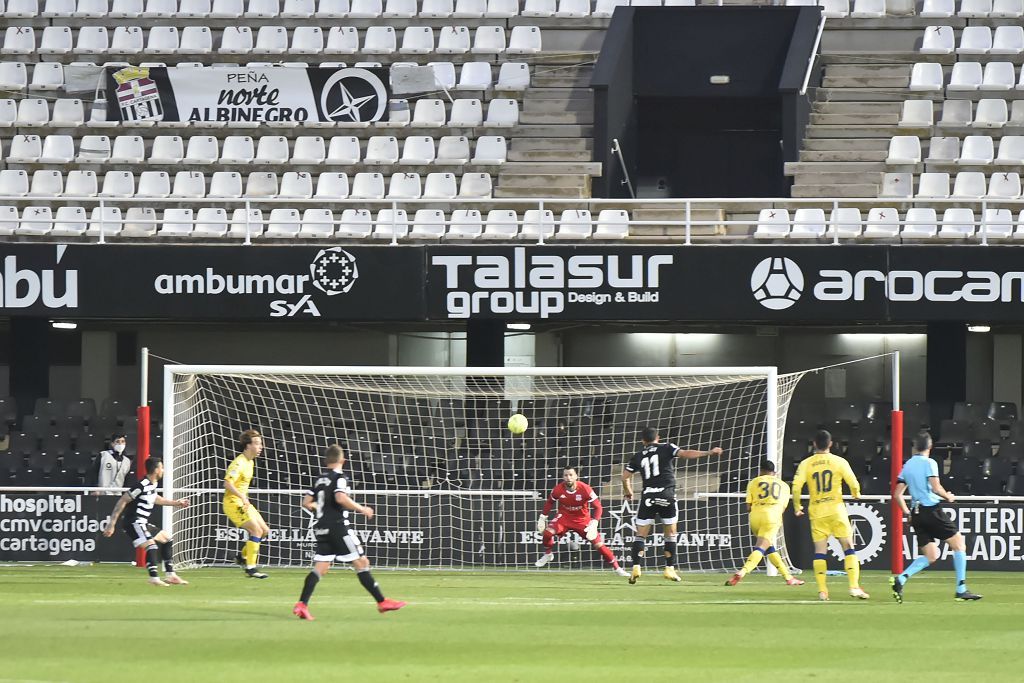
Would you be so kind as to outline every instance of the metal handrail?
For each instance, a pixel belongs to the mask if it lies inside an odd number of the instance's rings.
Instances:
[[[611,153],[617,157],[624,176],[622,183],[627,185],[631,197],[635,199],[636,195],[632,184],[629,175],[618,139],[613,137],[612,144]]]
[[[808,63],[801,89],[799,95],[805,95],[808,87],[812,72],[814,63],[817,58],[821,40],[826,21],[826,17],[823,14],[820,20],[815,40]]]

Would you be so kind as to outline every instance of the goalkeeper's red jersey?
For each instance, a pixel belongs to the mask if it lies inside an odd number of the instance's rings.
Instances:
[[[559,482],[553,489],[543,509],[544,514],[548,515],[556,503],[558,507],[558,514],[565,519],[580,520],[599,519],[602,512],[602,507],[596,494],[589,485],[577,480],[575,490],[571,491],[567,488],[564,482]],[[593,507],[593,514],[590,512]]]

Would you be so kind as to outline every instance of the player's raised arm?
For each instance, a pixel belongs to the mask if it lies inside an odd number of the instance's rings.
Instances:
[[[681,449],[677,449],[674,454],[676,457],[684,459],[694,459],[711,456],[718,456],[722,454],[723,450],[719,447],[715,447],[707,451]]]
[[[792,500],[795,513],[798,517],[803,514],[803,507],[801,501],[801,496],[806,480],[806,465],[809,459],[804,459],[798,466],[794,479],[792,489]]]

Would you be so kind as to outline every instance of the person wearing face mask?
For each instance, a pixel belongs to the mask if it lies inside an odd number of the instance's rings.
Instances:
[[[126,434],[113,434],[110,440],[110,448],[99,453],[99,467],[98,486],[102,488],[124,488],[126,477],[130,473],[132,464],[130,459],[125,455],[126,443]],[[120,495],[120,491],[101,491],[105,495]]]

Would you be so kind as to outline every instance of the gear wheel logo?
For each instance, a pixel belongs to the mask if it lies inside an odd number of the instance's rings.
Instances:
[[[345,293],[351,290],[359,276],[355,257],[340,247],[333,247],[320,250],[310,265],[311,282],[314,286],[329,296]]]
[[[853,531],[853,540],[857,558],[862,565],[871,561],[879,555],[885,545],[886,531],[884,520],[878,511],[872,506],[860,503],[848,503],[846,507]],[[842,561],[843,555],[842,547],[836,539],[829,538],[829,549],[834,557]]]

